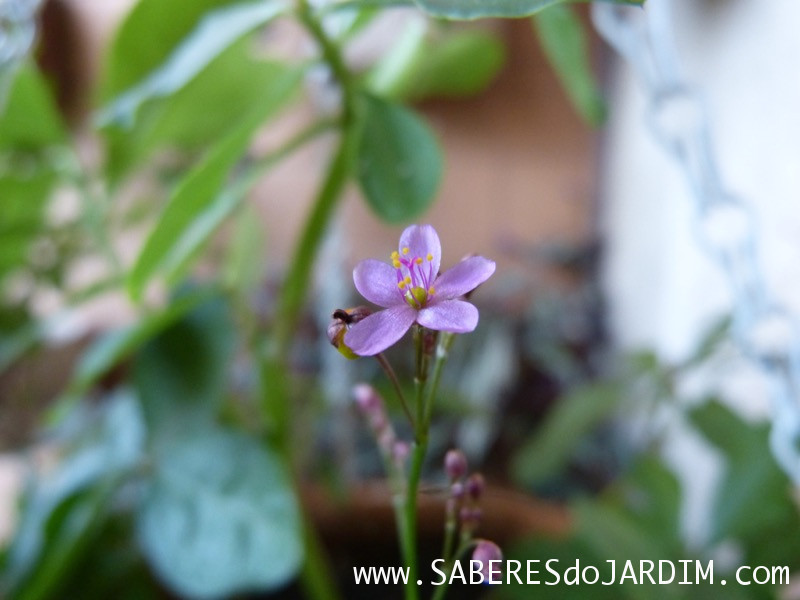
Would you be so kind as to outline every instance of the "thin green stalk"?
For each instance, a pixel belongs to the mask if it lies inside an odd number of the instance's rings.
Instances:
[[[408,582],[405,587],[405,600],[415,600],[419,599],[417,581],[418,573],[417,538],[417,497],[422,467],[427,449],[427,430],[414,444],[412,450],[411,461],[403,510],[402,528],[404,533],[401,541],[406,555],[404,559],[409,571]]]
[[[462,540],[462,541],[451,559],[447,563],[444,571],[446,572],[445,580],[442,585],[437,586],[431,599],[432,600],[442,600],[444,597],[448,588],[451,574],[455,564],[455,560],[462,555],[472,546],[476,544],[475,540],[468,539],[470,540]]]
[[[268,171],[274,166],[304,145],[321,134],[336,129],[340,122],[335,119],[322,119],[312,123],[300,131],[276,149],[258,158],[248,165],[244,172],[234,183],[235,189],[248,190]]]
[[[322,51],[324,61],[329,65],[343,89],[343,104],[339,127],[341,131],[338,146],[329,165],[295,249],[277,305],[274,329],[262,356],[261,381],[264,394],[262,410],[271,428],[270,438],[283,455],[293,474],[294,486],[298,487],[299,476],[291,459],[291,400],[288,376],[288,359],[294,334],[309,288],[313,267],[320,249],[323,237],[349,178],[358,140],[355,112],[355,93],[350,76],[336,44],[328,38],[320,23],[313,14],[307,0],[298,0],[297,17],[318,43]],[[301,574],[301,581],[308,597],[314,600],[334,600],[339,597],[324,550],[314,535],[308,515],[301,514],[307,551]]]
[[[401,544],[404,551],[405,564],[409,569],[409,581],[405,589],[405,600],[416,600],[418,596],[417,578],[418,568],[417,543],[417,498],[423,464],[427,450],[431,410],[435,398],[444,364],[447,360],[448,354],[453,338],[453,334],[443,334],[437,347],[430,384],[426,386],[429,357],[425,356],[424,341],[424,331],[418,327],[414,332],[417,371],[415,382],[417,387],[416,404],[418,418],[415,430],[415,443],[413,447],[404,503]],[[427,399],[424,393],[427,387]]]
[[[457,521],[457,514],[455,508],[455,500],[451,497],[447,503],[447,510],[445,526],[445,537],[441,557],[446,563],[450,561],[456,534],[458,522]]]
[[[444,365],[449,355],[449,351],[455,338],[454,334],[443,332],[439,340],[436,351],[431,384],[429,390],[428,396],[424,404],[424,412],[422,426],[426,432],[430,425],[432,410]]]
[[[304,518],[303,525],[305,556],[301,582],[305,595],[316,600],[339,600],[339,595],[335,586],[331,585],[335,578],[332,572],[328,558],[316,531],[307,518]]]
[[[416,428],[416,421],[410,410],[401,386],[394,370],[389,362],[383,353],[379,353],[375,357],[389,379],[400,401],[402,408],[412,427],[412,430]]]

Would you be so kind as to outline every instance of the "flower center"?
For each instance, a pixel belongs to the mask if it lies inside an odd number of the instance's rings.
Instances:
[[[404,300],[412,307],[418,310],[424,307],[435,291],[432,285],[435,275],[433,271],[433,256],[429,252],[426,257],[410,256],[410,248],[404,247],[401,253],[396,251],[391,254],[391,262],[397,273],[398,289]]]

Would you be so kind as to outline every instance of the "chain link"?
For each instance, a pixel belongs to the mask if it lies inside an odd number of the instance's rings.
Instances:
[[[753,215],[747,203],[727,191],[720,176],[710,134],[710,121],[701,94],[684,80],[673,39],[669,0],[647,0],[645,9],[599,2],[592,3],[592,19],[596,30],[632,67],[647,95],[646,122],[655,139],[681,166],[693,195],[697,215],[696,232],[700,243],[723,270],[730,284],[733,301],[733,335],[745,356],[756,364],[768,379],[772,405],[771,449],[777,461],[796,485],[800,485],[800,342],[798,324],[769,292],[760,268]]]

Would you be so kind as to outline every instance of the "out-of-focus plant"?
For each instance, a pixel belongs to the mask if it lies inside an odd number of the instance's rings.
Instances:
[[[421,0],[415,5],[426,18],[409,24],[394,45],[365,72],[358,72],[345,61],[345,50],[354,38],[394,2],[363,0],[321,3],[277,0],[139,0],[124,20],[105,53],[90,134],[101,158],[88,158],[56,110],[47,80],[31,60],[2,63],[0,136],[0,369],[14,362],[48,333],[48,322],[38,317],[34,300],[54,291],[66,308],[123,288],[139,307],[139,318],[128,327],[102,335],[83,356],[51,416],[57,465],[27,485],[15,539],[2,555],[4,594],[14,598],[86,597],[128,597],[154,593],[153,578],[183,597],[219,597],[245,590],[274,590],[299,575],[310,598],[336,598],[325,558],[296,498],[298,471],[294,450],[299,444],[293,418],[296,392],[289,361],[320,245],[347,183],[355,181],[378,218],[390,223],[405,223],[427,210],[435,195],[443,164],[440,148],[425,121],[403,102],[435,95],[464,95],[485,88],[502,65],[503,46],[481,29],[456,30],[442,20],[537,16],[537,29],[575,104],[592,120],[599,112],[579,22],[559,0]],[[246,199],[255,181],[296,150],[325,133],[336,135],[334,144],[269,317],[256,314],[245,301],[255,289],[251,265],[261,239]],[[300,98],[302,83],[321,71],[335,102],[268,153],[250,151],[252,136]],[[294,21],[308,38],[307,53],[287,60],[271,53],[269,34],[278,21]],[[212,278],[201,285],[185,284],[200,256],[213,263],[206,251],[217,232],[230,221],[237,227]],[[146,229],[144,244],[130,265],[119,253],[116,239],[133,228]],[[67,276],[86,257],[101,263],[96,279],[78,288]],[[236,360],[258,376],[233,387],[229,367]],[[2,13],[0,36],[8,36],[14,21]],[[149,291],[161,287],[170,301],[154,301]],[[144,198],[132,183],[144,180],[152,187]],[[538,13],[553,4],[558,13]],[[73,205],[62,213],[50,209]]]
[[[631,355],[619,377],[597,383],[580,383],[565,394],[518,453],[512,466],[515,479],[522,485],[550,493],[568,494],[573,523],[566,540],[532,539],[509,550],[510,559],[523,561],[538,559],[535,579],[565,598],[706,598],[726,580],[725,595],[734,598],[779,598],[800,563],[800,542],[790,533],[800,528],[800,516],[790,482],[768,450],[769,423],[745,420],[717,397],[682,398],[679,382],[689,374],[726,364],[723,350],[730,319],[723,319],[707,333],[694,354],[679,364],[666,365],[647,352]],[[719,457],[722,467],[708,511],[706,531],[685,535],[684,511],[689,498],[683,483],[660,453],[669,431],[662,424],[670,421],[674,430],[676,414],[686,429],[698,436]],[[615,436],[639,445],[620,452],[614,472],[608,472],[600,494],[577,493],[568,481],[576,471],[567,467],[581,464],[597,445],[593,439],[600,431],[622,427],[641,428],[637,435]],[[759,564],[780,575],[768,585],[739,585],[736,569],[750,567],[739,575],[745,583]],[[497,597],[511,599],[528,597],[530,586],[511,583]],[[638,569],[641,561],[653,561],[655,585]],[[608,585],[575,585],[588,566],[587,579],[597,577]],[[674,415],[670,420],[651,418],[663,409]],[[634,421],[619,422],[619,413],[638,416]],[[698,579],[694,560],[699,561],[705,574]],[[659,567],[659,560],[676,565],[674,573],[668,565]],[[690,561],[688,575],[684,574],[682,561]],[[706,569],[713,560],[713,582]],[[622,578],[628,560],[634,567]]]

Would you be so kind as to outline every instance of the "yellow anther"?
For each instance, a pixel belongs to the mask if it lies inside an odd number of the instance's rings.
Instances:
[[[398,259],[399,258],[399,254],[397,251],[393,251],[390,256],[390,257],[393,261]]]
[[[426,258],[429,262],[433,260],[433,255],[430,253],[428,253]]]
[[[431,286],[428,290],[428,295],[433,295],[435,294],[435,290],[433,286]]]
[[[406,276],[404,279],[404,280],[407,285],[411,283],[411,278],[410,276]]]
[[[415,263],[419,265],[420,263],[421,265],[423,261],[421,257],[420,259],[419,257],[415,259]]]
[[[410,251],[408,247],[404,247],[402,250],[403,255],[407,255],[409,252]]]
[[[399,260],[397,259],[393,259],[392,264],[392,265],[395,269],[399,269],[401,266],[401,264]]]
[[[402,280],[397,284],[399,289],[401,289],[401,290],[405,288],[407,284],[407,282],[406,280]]]

